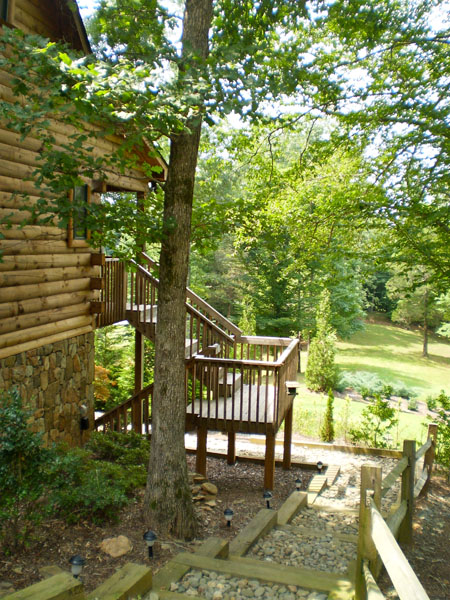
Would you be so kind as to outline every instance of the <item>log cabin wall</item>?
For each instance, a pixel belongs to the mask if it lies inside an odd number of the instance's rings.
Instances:
[[[3,253],[0,263],[0,391],[18,387],[24,401],[34,412],[33,429],[44,432],[45,441],[63,440],[71,444],[80,444],[80,405],[85,404],[88,408],[89,423],[93,425],[94,334],[95,318],[90,305],[98,299],[99,262],[92,257],[99,252],[78,239],[75,245],[68,230],[59,228],[56,220],[45,227],[28,223],[29,213],[25,208],[22,193],[28,194],[27,203],[37,202],[37,191],[29,177],[36,163],[40,142],[31,135],[23,140],[0,121],[0,249]],[[9,0],[7,21],[29,33],[38,33],[54,40],[63,39],[77,49],[90,50],[80,18],[67,7],[72,0]],[[107,182],[112,189],[145,193],[148,189],[148,179],[141,171],[131,170],[124,174],[106,173]],[[7,72],[0,71],[0,99],[7,101],[15,101]],[[120,143],[120,138],[100,137],[94,152],[100,155]],[[71,129],[53,121],[50,126],[55,135],[57,145],[64,143]]]

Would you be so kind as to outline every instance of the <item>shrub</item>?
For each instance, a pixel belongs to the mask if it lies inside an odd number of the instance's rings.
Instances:
[[[418,402],[415,398],[411,398],[408,402],[408,409],[412,411],[417,411],[418,409]]]
[[[46,507],[43,497],[46,482],[45,469],[50,459],[51,452],[42,446],[41,435],[29,431],[28,422],[32,414],[23,408],[21,399],[17,390],[0,393],[0,538],[5,549],[15,550],[19,546],[25,543],[34,525],[38,523],[44,516]]]
[[[436,414],[429,418],[438,424],[436,451],[436,461],[448,469],[450,466],[450,396],[446,394],[444,390],[441,390],[440,394],[435,398],[436,402]]]
[[[330,442],[334,441],[335,434],[334,431],[333,406],[334,400],[334,396],[332,390],[329,390],[328,394],[327,405],[324,421],[322,425],[320,434],[322,440],[326,442]]]
[[[350,431],[351,440],[356,443],[362,442],[372,447],[381,447],[383,448],[388,446],[387,439],[390,434],[390,431],[397,422],[396,412],[395,408],[391,407],[388,400],[383,400],[380,394],[376,394],[370,405],[362,411],[362,421],[359,427],[352,428]]]
[[[125,465],[135,465],[139,464],[143,465],[147,465],[149,460],[149,451],[150,445],[148,440],[143,436],[133,431],[123,433],[110,431],[106,433],[97,432],[93,432],[85,448],[91,452],[95,458],[102,460],[115,461]]]
[[[427,406],[428,410],[433,411],[435,411],[437,407],[437,399],[433,396],[429,395],[431,396],[427,396],[426,401]]]
[[[410,388],[406,387],[403,383],[384,383],[379,377],[373,373],[365,371],[355,371],[357,372],[346,371],[340,377],[340,387],[353,389],[359,393],[365,399],[373,398],[377,394],[388,399],[394,396],[409,398],[417,396],[416,392]]]
[[[71,524],[85,518],[99,524],[107,520],[117,520],[119,509],[129,502],[128,495],[136,488],[144,486],[146,481],[147,472],[144,465],[125,465],[96,459],[92,459],[91,453],[84,449],[69,449],[60,445],[55,452],[55,457],[48,469],[48,474],[52,481],[50,493],[50,503],[53,511]]]

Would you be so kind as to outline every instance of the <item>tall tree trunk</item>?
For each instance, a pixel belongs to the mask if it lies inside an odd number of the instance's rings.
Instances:
[[[428,357],[428,304],[429,296],[428,289],[425,289],[424,296],[424,306],[423,329],[423,346],[422,357]]]
[[[201,118],[199,117],[189,125],[191,131],[172,137],[164,204],[164,236],[161,250],[159,276],[158,320],[155,343],[155,376],[152,412],[152,428],[151,451],[145,501],[149,519],[176,536],[188,539],[195,535],[196,526],[189,484],[184,441],[185,425],[185,299],[188,270],[193,192],[201,128]],[[212,17],[212,0],[186,0],[184,18],[183,39],[183,58],[187,65],[191,51],[204,59],[208,54],[208,35]],[[196,71],[194,66],[189,75]]]

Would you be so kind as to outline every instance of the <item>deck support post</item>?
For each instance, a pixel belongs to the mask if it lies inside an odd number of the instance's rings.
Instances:
[[[227,463],[230,465],[234,465],[236,461],[236,443],[235,445],[236,437],[236,433],[234,432],[228,432],[228,440],[227,459]]]
[[[144,336],[139,331],[135,330],[135,356],[134,379],[134,394],[139,393],[143,388],[144,362]],[[134,431],[138,433],[142,433],[142,401],[133,403],[132,412],[132,422],[131,424]]]
[[[202,425],[197,428],[197,441],[196,464],[196,472],[206,477],[206,469],[207,447],[207,427]]]
[[[273,490],[274,486],[275,457],[275,432],[271,431],[267,431],[266,434],[265,459],[264,474],[264,488],[267,490]]]
[[[284,434],[283,462],[283,469],[288,471],[291,467],[291,446],[292,438],[293,416],[293,402],[286,413],[285,419]]]

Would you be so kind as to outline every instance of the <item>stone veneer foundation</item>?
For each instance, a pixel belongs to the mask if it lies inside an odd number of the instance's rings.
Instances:
[[[94,355],[94,333],[90,333],[47,345],[0,360],[0,391],[15,387],[19,390],[24,405],[34,411],[30,426],[34,432],[43,432],[43,439],[46,444],[63,440],[72,446],[81,444],[89,433],[80,431],[80,405],[85,404],[88,408],[89,427],[92,428],[94,416],[93,401]]]

